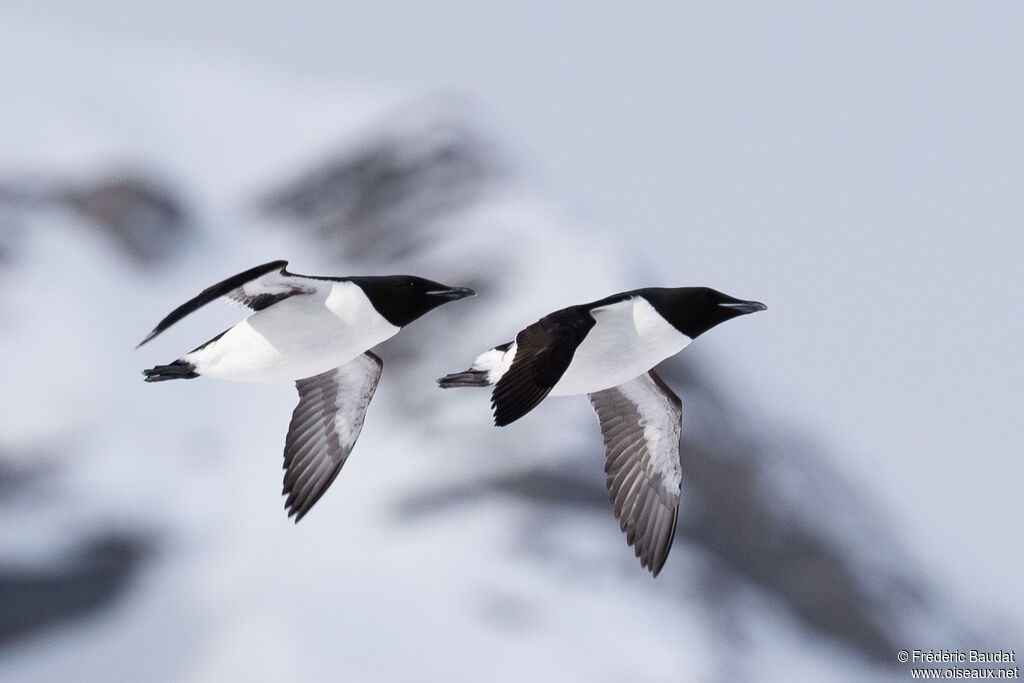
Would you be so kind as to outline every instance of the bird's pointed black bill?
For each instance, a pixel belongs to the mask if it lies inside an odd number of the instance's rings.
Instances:
[[[475,296],[476,292],[470,288],[460,287],[447,288],[432,290],[427,292],[428,295],[449,300],[458,300],[464,298]]]
[[[747,314],[767,310],[767,306],[762,303],[754,301],[736,301],[717,304],[721,307],[733,310],[740,314]]]

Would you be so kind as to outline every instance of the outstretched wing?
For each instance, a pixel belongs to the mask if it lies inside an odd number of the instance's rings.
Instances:
[[[284,484],[282,493],[287,495],[285,507],[297,523],[321,497],[339,473],[360,434],[367,408],[378,384],[382,369],[382,361],[374,354],[367,352],[353,360],[325,373],[296,381],[300,400],[292,415],[284,452]]]
[[[564,309],[548,315],[521,331],[516,338],[516,352],[510,368],[498,381],[492,394],[492,405],[496,426],[504,426],[518,419],[534,408],[554,387],[570,365],[576,350],[596,321],[586,308],[577,306]]]
[[[306,278],[289,273],[285,270],[288,261],[280,260],[258,266],[220,282],[204,290],[198,295],[175,309],[162,320],[157,325],[138,346],[142,346],[190,313],[218,298],[224,297],[258,311],[286,298],[298,294],[307,294],[315,291],[315,286]]]
[[[680,400],[654,372],[650,371],[634,380],[588,395],[600,422],[606,453],[606,481],[616,517],[641,563],[657,576],[667,558],[675,532],[681,485],[681,467],[679,453],[682,410]]]

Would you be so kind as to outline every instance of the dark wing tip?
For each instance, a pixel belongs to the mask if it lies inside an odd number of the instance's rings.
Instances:
[[[287,501],[284,506],[287,512],[287,516],[297,525],[309,510],[311,506],[298,507],[293,505],[293,501]]]
[[[504,427],[518,420],[532,410],[549,392],[542,390],[537,390],[518,396],[509,396],[503,395],[496,398],[492,397],[492,406],[494,425],[498,427]]]
[[[642,564],[648,568],[654,579],[658,576],[665,564],[672,548],[678,520],[678,504],[672,513],[672,520],[670,529],[663,539],[664,546],[662,551],[661,542],[658,543],[654,550],[654,554],[648,557],[646,561],[642,560]]]
[[[318,485],[308,482],[304,485],[296,485],[296,481],[286,484],[285,491],[288,496],[284,505],[289,518],[294,517],[294,523],[298,524],[321,498],[333,482],[341,468],[340,466],[324,481]]]
[[[538,386],[533,379],[528,358],[518,365],[513,364],[509,371],[498,381],[492,393],[491,402],[495,425],[501,427],[512,423],[525,415],[538,405],[551,391],[551,386],[544,387]]]
[[[155,337],[158,333],[157,329],[154,329],[140,342],[135,346],[136,350],[143,346]]]
[[[337,477],[342,467],[343,461],[336,463],[325,462],[321,465],[313,464],[314,467],[324,468],[314,476],[296,474],[286,463],[285,481],[282,493],[287,496],[284,506],[287,511],[288,517],[293,517],[296,524],[306,515],[323,496]]]

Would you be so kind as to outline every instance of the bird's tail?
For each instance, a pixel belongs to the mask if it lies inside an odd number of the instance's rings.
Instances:
[[[507,370],[515,354],[514,342],[509,342],[489,350],[479,355],[468,370],[462,372],[449,374],[437,380],[440,388],[471,387],[485,387],[495,384]]]
[[[485,387],[493,384],[488,379],[489,372],[485,370],[478,370],[470,369],[462,372],[449,374],[437,380],[438,384],[441,388],[470,387]]]
[[[200,376],[195,371],[195,365],[187,361],[179,359],[168,365],[158,365],[149,369],[143,370],[146,382],[156,382],[177,379],[191,379]]]

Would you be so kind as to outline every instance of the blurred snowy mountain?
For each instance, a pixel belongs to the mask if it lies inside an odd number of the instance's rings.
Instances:
[[[871,496],[848,485],[806,427],[769,423],[756,399],[719,385],[713,367],[694,367],[682,356],[665,364],[663,375],[684,399],[684,498],[675,548],[661,577],[653,582],[639,566],[617,528],[604,490],[600,434],[586,400],[557,400],[503,431],[490,426],[487,392],[438,393],[432,381],[549,310],[630,287],[643,269],[627,245],[583,233],[551,216],[465,120],[445,116],[389,117],[348,149],[251,198],[267,217],[255,221],[247,208],[213,226],[184,218],[214,212],[144,176],[122,176],[34,194],[8,183],[0,210],[8,246],[0,306],[9,322],[0,334],[3,355],[21,360],[7,384],[0,468],[0,516],[9,532],[0,545],[1,678],[12,680],[124,677],[157,680],[408,679],[411,675],[453,680],[562,678],[680,680],[902,677],[891,654],[913,641],[944,647],[992,641],[955,604],[902,548]],[[280,447],[294,397],[292,388],[193,382],[157,387],[143,385],[137,371],[197,345],[238,315],[229,309],[204,312],[139,353],[129,349],[158,317],[203,286],[270,257],[288,257],[299,272],[353,274],[408,272],[475,287],[480,295],[462,310],[440,309],[382,346],[385,374],[352,460],[309,519],[293,528],[278,500]],[[653,283],[677,284],[671,274],[643,274]],[[757,324],[745,330],[756,345]]]
[[[0,681],[581,680],[703,681],[907,680],[898,649],[1012,648],[1021,644],[1022,544],[1019,318],[1013,315],[1024,243],[1024,129],[1020,115],[1024,5],[850,3],[841,5],[686,3],[624,11],[617,5],[405,3],[165,3],[47,1],[5,6],[0,31],[0,358]],[[710,333],[658,370],[684,400],[684,493],[675,547],[656,581],[638,566],[606,503],[599,426],[584,398],[552,399],[510,428],[491,427],[487,391],[439,392],[433,381],[552,309],[650,284],[703,284],[768,303],[769,311]],[[174,359],[245,315],[231,306],[209,305],[139,351],[132,348],[161,316],[209,284],[247,267],[285,257],[297,272],[350,275],[407,272],[477,289],[479,297],[431,313],[380,348],[385,370],[361,437],[341,476],[301,525],[287,521],[280,496],[283,436],[296,398],[293,386],[200,381],[144,385],[140,369]]]

